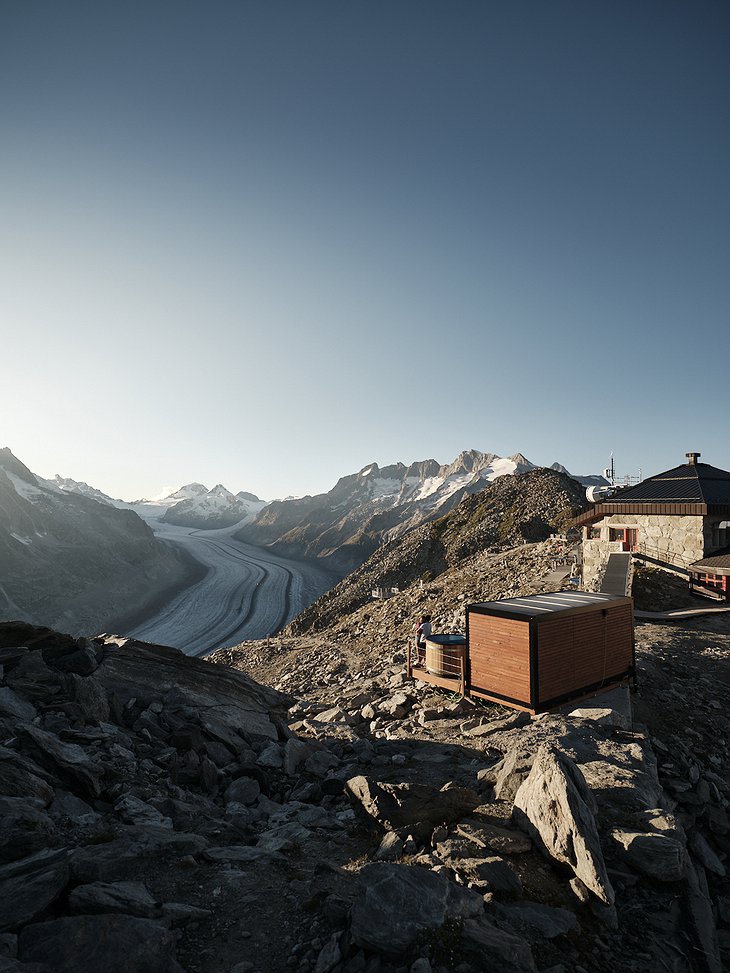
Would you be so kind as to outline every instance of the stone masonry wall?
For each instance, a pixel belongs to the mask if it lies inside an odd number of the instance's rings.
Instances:
[[[601,530],[601,538],[583,540],[583,586],[588,590],[595,590],[600,583],[609,553],[622,551],[621,542],[608,541],[610,527],[618,528],[622,527],[635,528],[638,532],[637,540],[640,550],[645,551],[649,557],[682,567],[705,556],[706,544],[703,527],[703,517],[632,514],[612,514],[593,525]]]

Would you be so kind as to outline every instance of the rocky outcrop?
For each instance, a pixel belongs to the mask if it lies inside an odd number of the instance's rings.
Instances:
[[[722,711],[709,704],[725,691],[714,682],[703,703],[695,690],[692,735],[672,722],[672,752],[642,725],[585,708],[533,718],[433,690],[405,679],[403,657],[323,638],[284,666],[286,694],[256,684],[241,673],[157,647],[106,636],[84,641],[25,626],[0,626],[0,776],[0,911],[5,917],[0,943],[12,968],[63,971],[114,967],[123,948],[143,969],[219,973],[363,973],[548,970],[560,963],[567,973],[676,968],[698,973],[722,968],[730,922],[726,873],[728,785],[723,769]],[[525,832],[514,826],[513,808],[536,782],[556,844],[568,859],[590,846],[593,865],[602,857],[615,899],[610,907],[565,863],[544,855],[545,840],[535,823]],[[255,649],[271,668],[281,647],[274,642]],[[698,683],[697,654],[687,666],[688,685]],[[588,842],[586,820],[592,820],[599,851]],[[124,943],[132,933],[144,955]]]
[[[346,790],[351,799],[386,830],[404,837],[410,835],[417,841],[427,841],[436,827],[447,825],[459,820],[475,808],[480,802],[480,796],[473,790],[449,784],[436,791],[424,785],[412,784],[389,784],[370,780],[362,774],[347,781]]]
[[[578,879],[602,901],[612,906],[615,896],[606,869],[595,820],[596,802],[575,764],[556,749],[544,744],[538,752],[529,774],[515,794],[513,812],[515,819],[543,849],[549,857],[570,867]]]

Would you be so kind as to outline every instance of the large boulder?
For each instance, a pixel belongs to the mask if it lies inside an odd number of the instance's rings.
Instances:
[[[78,973],[83,970],[110,973],[127,973],[133,969],[136,973],[184,973],[174,957],[175,934],[154,921],[123,915],[85,915],[58,919],[26,926],[21,932],[18,945],[18,958],[25,963],[47,963],[57,973]]]
[[[107,636],[99,641],[104,646],[103,659],[94,675],[117,705],[122,706],[134,698],[148,703],[154,699],[174,698],[177,707],[186,706],[206,716],[201,725],[208,734],[234,751],[241,734],[277,740],[278,733],[272,713],[280,711],[282,716],[292,701],[288,696],[259,684],[241,672],[185,655],[176,649]]]
[[[57,778],[73,792],[79,791],[86,796],[97,798],[101,794],[104,769],[101,765],[90,758],[84,748],[76,744],[62,742],[58,737],[35,726],[28,725],[20,728],[18,735],[25,750],[30,753],[34,760]]]
[[[371,780],[363,774],[346,781],[346,792],[351,801],[362,809],[386,830],[403,836],[410,835],[416,840],[423,841],[429,838],[435,827],[458,821],[481,803],[481,799],[475,791],[449,783],[439,790],[420,784],[391,784]]]
[[[660,831],[640,832],[618,828],[614,828],[610,833],[627,865],[644,876],[660,882],[678,882],[685,876],[687,855],[685,843],[673,834]]]
[[[49,905],[59,897],[69,880],[69,869],[66,850],[51,851],[43,850],[25,858],[0,867],[0,931],[11,930],[39,916]]]
[[[605,904],[613,905],[615,896],[606,868],[595,821],[596,803],[579,769],[571,760],[550,744],[543,744],[538,751],[530,774],[517,791],[513,811],[514,820],[525,830],[550,858],[571,868],[576,876]]]
[[[448,918],[463,918],[479,916],[483,913],[484,905],[481,895],[458,886],[441,875],[420,867],[386,863],[367,864],[359,873],[358,889],[351,912],[351,935],[354,942],[363,948],[390,955],[399,955],[411,947],[425,931],[439,929]]]
[[[50,817],[40,809],[41,802],[15,797],[0,797],[0,819],[2,826],[0,833],[0,862],[7,862],[25,857],[49,847],[53,842],[55,827]]]

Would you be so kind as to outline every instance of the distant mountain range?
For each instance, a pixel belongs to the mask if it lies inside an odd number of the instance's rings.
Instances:
[[[168,523],[199,529],[216,529],[229,527],[256,515],[266,504],[253,494],[244,491],[234,494],[219,483],[211,490],[202,484],[194,482],[155,499],[128,502],[112,498],[85,483],[56,475],[53,480],[43,481],[48,487],[67,493],[73,493],[89,497],[99,502],[121,509],[132,510],[144,520],[158,519]]]
[[[502,476],[524,473],[538,468],[520,453],[505,458],[475,450],[463,451],[451,464],[440,465],[433,458],[407,465],[400,463],[381,468],[373,462],[356,473],[341,478],[330,492],[311,497],[271,502],[239,530],[235,536],[251,544],[268,547],[285,556],[297,559],[318,558],[327,561],[330,567],[344,574],[362,564],[383,542],[396,538],[412,528],[447,514],[465,496],[482,491],[490,483]],[[579,477],[578,482],[594,482],[595,477]],[[556,463],[552,468],[567,475],[565,468]]]
[[[340,479],[328,493],[266,503],[250,492],[233,493],[220,484],[210,490],[196,481],[160,497],[130,503],[109,497],[89,484],[59,476],[47,480],[35,475],[6,448],[0,450],[0,618],[16,618],[54,626],[71,632],[96,630],[127,614],[140,613],[148,604],[196,577],[196,569],[176,545],[164,544],[153,536],[156,520],[195,529],[236,528],[233,537],[295,560],[316,560],[336,576],[342,577],[361,565],[378,547],[448,513],[466,496],[480,492],[500,477],[523,474],[538,468],[519,453],[505,458],[475,450],[464,451],[450,464],[442,465],[432,459],[380,468],[376,462]],[[602,477],[576,477],[581,484],[605,483]],[[552,469],[565,474],[565,468],[556,463]]]

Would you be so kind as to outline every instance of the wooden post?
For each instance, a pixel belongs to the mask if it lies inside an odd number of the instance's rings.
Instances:
[[[408,679],[412,678],[411,646],[408,640],[406,650],[406,673]]]

